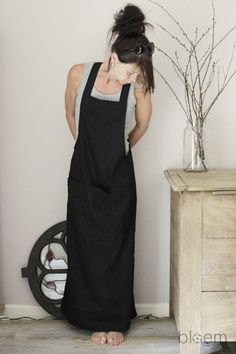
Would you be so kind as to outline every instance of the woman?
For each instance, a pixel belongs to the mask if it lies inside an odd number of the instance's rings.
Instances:
[[[124,341],[123,331],[129,329],[131,319],[137,316],[134,302],[133,289],[136,201],[137,203],[135,176],[131,149],[147,130],[151,115],[151,93],[154,89],[152,58],[154,44],[149,42],[145,34],[145,25],[151,25],[144,22],[145,16],[138,7],[129,4],[114,16],[115,20],[110,41],[116,33],[117,37],[112,46],[109,61],[75,64],[69,71],[65,96],[67,121],[72,134],[76,141],[70,167],[68,182],[67,225],[67,244],[68,266],[67,277],[61,310],[70,323],[78,327],[93,331],[90,339],[96,343],[117,345]],[[129,134],[127,129],[129,120],[133,113],[132,109],[135,109],[136,125]],[[132,106],[132,89],[136,104]],[[77,122],[75,115],[77,110]]]

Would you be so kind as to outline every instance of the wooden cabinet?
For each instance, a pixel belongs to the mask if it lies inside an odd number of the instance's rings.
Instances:
[[[166,177],[170,185],[171,224],[170,229],[170,310],[175,319],[180,341],[180,354],[201,354],[201,342],[228,341],[236,341],[236,169],[211,169],[206,172],[186,172],[181,169],[169,169],[164,171]]]

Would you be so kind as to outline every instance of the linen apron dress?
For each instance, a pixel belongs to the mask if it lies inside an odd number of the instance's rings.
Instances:
[[[130,88],[130,84],[123,84],[119,102],[94,98],[91,93],[101,62],[95,62],[92,67],[81,100],[78,134],[71,161],[68,182],[67,221],[67,245],[68,267],[67,276],[64,293],[60,309],[70,323],[83,329],[95,331],[123,331],[129,329],[131,319],[137,316],[135,307],[133,291],[136,203],[137,203],[136,186],[132,154],[130,144],[128,154],[125,149],[124,132],[128,93]]]

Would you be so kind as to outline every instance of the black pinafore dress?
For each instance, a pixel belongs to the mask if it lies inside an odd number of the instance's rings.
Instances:
[[[91,93],[101,62],[95,62],[92,67],[81,99],[78,135],[71,160],[68,183],[67,220],[67,245],[68,267],[67,276],[64,293],[60,309],[70,323],[80,328],[95,331],[123,331],[129,329],[131,319],[137,316],[134,300],[133,290],[134,268],[135,233],[136,207],[137,201],[135,175],[130,144],[128,153],[126,153],[124,135],[127,101],[130,84],[123,84],[119,102],[94,98]]]

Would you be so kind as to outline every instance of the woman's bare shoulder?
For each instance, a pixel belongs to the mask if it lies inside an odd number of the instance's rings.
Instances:
[[[68,81],[72,87],[77,88],[80,86],[83,76],[85,68],[85,63],[79,63],[71,66],[68,73]]]

